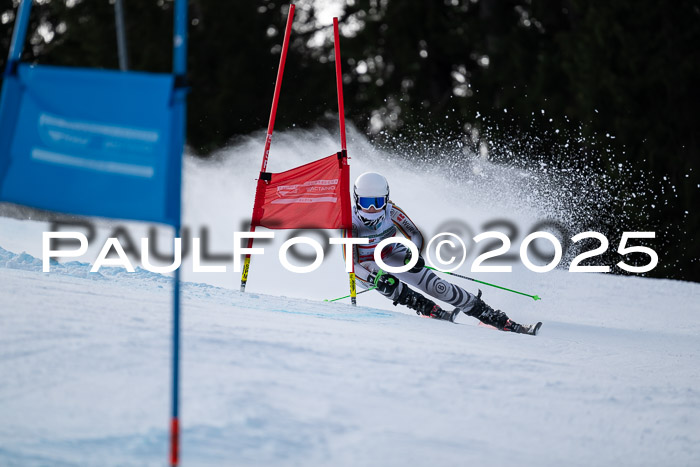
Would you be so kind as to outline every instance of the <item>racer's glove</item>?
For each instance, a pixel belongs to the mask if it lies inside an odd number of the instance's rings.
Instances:
[[[425,261],[419,254],[417,263],[408,271],[406,272],[412,273],[416,273],[421,271],[425,266]],[[406,253],[404,261],[404,265],[408,264],[411,261],[412,255],[410,248]]]
[[[377,274],[371,274],[368,278],[376,287],[379,292],[387,296],[391,296],[399,285],[400,281],[392,275],[387,273],[380,272]]]

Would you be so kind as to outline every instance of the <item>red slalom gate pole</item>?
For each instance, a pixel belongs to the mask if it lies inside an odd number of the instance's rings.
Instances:
[[[334,46],[336,70],[337,92],[338,98],[339,120],[340,129],[341,147],[343,151],[347,151],[346,144],[345,122],[343,96],[342,83],[341,60],[340,53],[339,38],[338,17],[333,17],[334,37]]]
[[[265,172],[267,166],[271,141],[280,93],[288,48],[295,8],[295,4],[290,4],[283,43],[282,51],[279,64],[272,104],[271,111],[267,132],[262,163],[260,172]],[[247,253],[245,259],[242,273],[240,290],[244,293],[247,282],[250,264],[251,254]],[[247,249],[253,248],[253,238],[248,238]],[[253,223],[253,217],[251,217],[251,223],[250,232],[255,232],[255,226]]]
[[[347,153],[343,96],[342,81],[341,58],[340,54],[339,35],[338,18],[334,16],[333,20],[335,61],[337,89],[339,118],[340,135],[342,152],[344,159],[344,164],[349,165],[347,161]],[[349,274],[350,295],[352,305],[356,306],[357,302],[356,295],[356,282],[354,262],[354,246],[350,245],[351,250],[350,252],[351,256],[352,270]],[[349,225],[346,231],[347,238],[352,238],[352,225]],[[349,196],[349,192],[345,195]]]
[[[284,70],[288,48],[295,8],[295,4],[290,4],[286,26],[285,33],[276,82],[271,111],[267,132],[263,159],[261,169],[261,173],[266,170],[274,125],[281,88]]]

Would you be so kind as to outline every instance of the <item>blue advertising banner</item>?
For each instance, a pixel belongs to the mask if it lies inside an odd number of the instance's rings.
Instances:
[[[160,222],[178,226],[180,219],[180,181],[184,126],[185,91],[175,87],[173,75],[18,64],[14,72],[5,76],[0,107],[0,200],[45,209],[77,214]]]

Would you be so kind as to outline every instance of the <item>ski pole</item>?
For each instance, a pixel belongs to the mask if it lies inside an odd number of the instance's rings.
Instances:
[[[345,296],[333,299],[325,299],[324,302],[332,302],[351,297],[351,295],[347,295]],[[374,286],[372,287],[367,289],[356,293],[356,295],[357,295],[368,292],[376,288],[376,286]]]
[[[532,295],[510,289],[500,286],[482,281],[476,279],[446,271],[441,271],[435,268],[429,266],[425,266],[425,268],[457,277],[465,279],[482,284],[497,288],[518,294],[533,298],[536,301],[542,299],[537,295]]]
[[[381,276],[387,274],[382,270],[380,269],[374,278],[374,286],[360,292],[357,292],[356,296],[357,295],[367,292],[368,292],[377,288],[377,285]],[[323,301],[330,302],[337,301],[346,298],[351,297],[351,295],[348,295],[334,299],[329,300],[327,299]],[[394,279],[390,278],[389,277],[389,281],[392,285],[394,283]]]

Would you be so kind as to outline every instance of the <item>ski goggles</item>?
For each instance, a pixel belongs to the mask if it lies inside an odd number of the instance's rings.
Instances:
[[[363,209],[368,209],[372,207],[376,209],[382,209],[386,206],[387,200],[386,195],[381,197],[358,197],[357,204]]]

